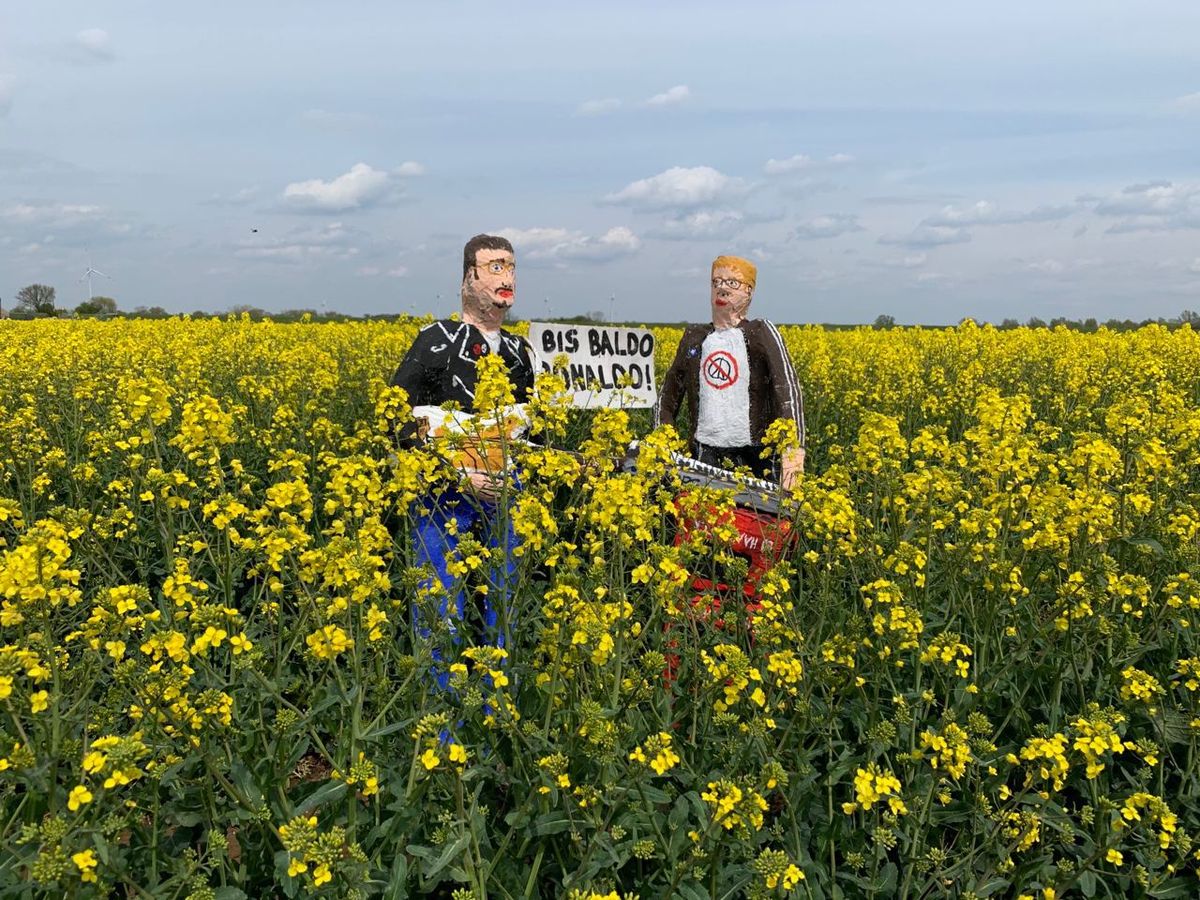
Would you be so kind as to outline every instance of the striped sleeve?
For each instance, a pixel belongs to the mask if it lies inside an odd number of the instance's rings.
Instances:
[[[685,347],[688,343],[689,329],[685,328],[674,358],[663,380],[653,411],[653,424],[655,428],[665,424],[676,425],[676,420],[685,394],[684,383],[686,364]]]
[[[780,333],[772,322],[764,320],[767,333],[765,341],[771,381],[771,388],[774,393],[775,407],[780,417],[791,418],[796,422],[797,432],[801,447],[805,446],[806,439],[804,417],[803,395],[793,366]]]

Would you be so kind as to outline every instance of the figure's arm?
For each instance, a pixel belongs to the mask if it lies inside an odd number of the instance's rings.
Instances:
[[[688,335],[686,329],[665,377],[654,409],[654,428],[665,424],[675,425],[684,394],[684,381],[686,365],[685,350]]]
[[[424,332],[420,332],[417,336],[389,382],[390,386],[403,388],[406,392],[410,406],[420,405],[425,402],[424,392],[427,376],[427,369],[423,360],[426,342]],[[392,437],[400,447],[410,448],[419,444],[418,422],[411,418],[407,422],[403,423]]]
[[[781,484],[786,489],[790,489],[804,468],[806,443],[804,417],[803,394],[781,335],[772,322],[765,322],[766,330],[764,345],[768,366],[768,371],[777,418],[791,418],[796,424],[798,446],[784,450],[781,460]]]

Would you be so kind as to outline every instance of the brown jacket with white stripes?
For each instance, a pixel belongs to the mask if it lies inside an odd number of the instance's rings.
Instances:
[[[778,418],[790,418],[796,422],[800,445],[804,447],[805,437],[802,393],[779,331],[770,321],[745,319],[737,326],[744,334],[750,369],[749,392],[749,420],[752,443],[761,444],[767,427]],[[711,323],[686,327],[673,361],[665,376],[655,408],[655,425],[675,423],[682,404],[686,398],[690,413],[689,446],[694,453],[702,345],[715,328]]]

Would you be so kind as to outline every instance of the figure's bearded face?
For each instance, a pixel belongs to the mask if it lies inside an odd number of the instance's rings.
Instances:
[[[515,259],[513,253],[503,250],[482,249],[477,252],[475,262],[464,277],[462,292],[464,308],[481,317],[489,319],[502,316],[512,307],[515,297]]]
[[[712,272],[711,306],[714,317],[731,314],[738,316],[744,315],[750,304],[753,293],[753,286],[749,283],[734,269],[727,267],[716,267]]]

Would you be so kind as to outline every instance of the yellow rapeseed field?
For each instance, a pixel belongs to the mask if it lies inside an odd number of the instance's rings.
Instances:
[[[543,374],[532,408],[537,443],[512,447],[505,516],[520,539],[515,592],[501,616],[505,649],[474,641],[472,623],[434,622],[439,588],[411,564],[408,509],[453,481],[439,444],[396,452],[386,435],[411,414],[404,394],[385,385],[420,324],[282,324],[188,320],[0,322],[0,897],[261,898],[265,897],[648,898],[1195,896],[1200,887],[1200,709],[1200,336],[1153,326],[1128,334],[979,328],[783,332],[806,395],[809,471],[783,510],[797,537],[760,580],[758,604],[697,599],[692,578],[738,580],[747,564],[730,552],[729,498],[700,488],[681,499],[667,456],[680,442],[671,429],[648,433],[645,413],[568,411],[559,378]],[[485,590],[491,554],[479,536],[464,536],[450,572],[471,590]],[[486,412],[506,396],[502,373],[484,365],[479,402]],[[663,372],[681,335],[658,329],[658,369]],[[619,465],[632,438],[643,441],[637,472]],[[677,540],[675,520],[684,502],[698,526]]]

